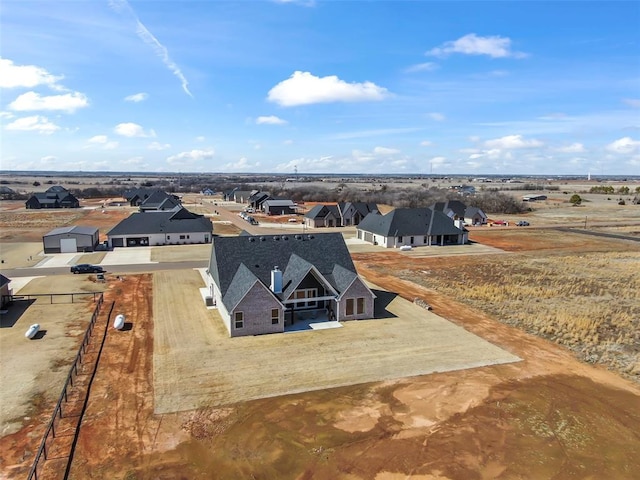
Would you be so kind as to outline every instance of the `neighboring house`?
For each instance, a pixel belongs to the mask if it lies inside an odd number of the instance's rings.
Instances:
[[[464,222],[471,225],[483,225],[487,223],[488,218],[486,214],[480,209],[476,207],[466,207],[464,215]]]
[[[134,213],[119,223],[107,233],[108,242],[110,247],[189,244],[210,243],[213,235],[213,225],[209,219],[201,215],[195,214],[180,206],[170,211],[151,211]]]
[[[148,195],[139,205],[140,211],[163,211],[172,210],[181,205],[180,201],[176,196],[168,194],[162,190],[157,190]]]
[[[204,188],[200,193],[201,195],[208,196],[213,196],[215,193],[212,189],[208,188]]]
[[[153,196],[155,197],[156,201],[162,197],[170,197],[175,200],[179,202],[179,197],[175,195],[167,193],[160,189],[156,188],[137,188],[124,191],[122,195],[129,203],[133,207],[139,207],[143,203],[149,198]]]
[[[59,186],[52,186],[44,192],[34,193],[25,203],[25,207],[28,209],[63,208],[79,208],[79,201],[76,197],[63,187]]]
[[[11,280],[7,277],[0,273],[0,308],[3,308],[10,302],[12,294],[12,290],[10,288],[10,284]]]
[[[378,211],[377,203],[353,202],[342,202],[337,205],[340,213],[341,221],[341,226],[345,226],[358,225],[369,213],[373,213]]]
[[[547,200],[548,196],[541,194],[531,194],[527,195],[524,195],[521,199],[526,202],[538,201],[542,201]]]
[[[463,220],[465,223],[473,225],[482,225],[487,223],[487,215],[480,209],[476,207],[469,207],[459,200],[449,200],[445,202],[438,202],[430,207],[433,210],[442,212],[454,220]]]
[[[239,189],[236,187],[223,193],[223,199],[226,201],[234,201],[234,196],[235,192]]]
[[[305,226],[311,228],[340,226],[341,219],[339,210],[337,205],[333,204],[326,205],[318,204],[309,210],[304,216],[304,220]]]
[[[302,317],[312,318],[317,315],[338,321],[373,318],[375,296],[358,275],[342,235],[338,233],[329,233],[314,235],[284,235],[220,237],[214,238],[209,268],[209,295],[216,306],[231,337],[282,332]]]
[[[454,220],[464,219],[465,211],[467,207],[464,203],[458,200],[450,200],[443,202],[438,202],[428,208],[444,213],[448,216]]]
[[[257,192],[249,197],[248,202],[249,206],[257,210],[261,209],[263,202],[272,198],[267,192]]]
[[[44,254],[57,253],[91,252],[99,242],[99,229],[95,227],[80,226],[58,227],[43,236]]]
[[[249,199],[253,194],[257,193],[257,190],[248,191],[244,191],[236,190],[233,194],[233,199],[236,203],[240,203],[244,204],[248,203]]]
[[[452,219],[442,212],[428,208],[398,208],[384,215],[372,213],[365,218],[357,227],[357,238],[376,245],[380,245],[387,248],[408,245],[412,246],[431,245],[442,245],[463,244],[468,241],[467,233],[462,224],[462,220],[457,221],[458,227]]]
[[[292,214],[296,213],[296,204],[291,200],[282,200],[271,199],[263,201],[261,208],[264,213],[268,215],[283,215]]]

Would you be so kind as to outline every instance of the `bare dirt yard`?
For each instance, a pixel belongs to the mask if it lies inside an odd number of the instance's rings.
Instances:
[[[275,384],[287,380],[274,376],[273,366],[280,363],[296,374],[305,355],[336,355],[324,360],[330,371],[342,361],[369,363],[371,371],[381,368],[374,356],[350,359],[349,346],[333,354],[331,337],[350,333],[379,321],[393,323],[393,318],[352,323],[338,330],[321,332],[323,345],[297,350],[306,332],[232,340],[211,311],[202,311],[201,278],[193,271],[160,273],[124,276],[121,282],[109,282],[105,296],[132,324],[130,331],[109,332],[79,438],[69,478],[80,480],[114,478],[131,480],[260,478],[265,479],[426,480],[537,479],[636,479],[640,470],[640,387],[638,382],[640,243],[562,232],[547,228],[470,229],[471,239],[488,246],[478,255],[428,256],[369,251],[353,254],[359,272],[372,283],[410,302],[418,298],[432,306],[435,314],[523,360],[517,362],[329,388],[289,394],[234,403],[224,391],[236,375],[261,375]],[[16,417],[15,432],[0,439],[0,479],[25,478],[53,405],[33,395],[27,412]],[[242,342],[255,349],[276,342],[291,343],[290,349],[252,363],[250,352],[235,363],[223,357],[222,343],[233,350]],[[203,365],[220,368],[210,377],[197,367],[186,371],[178,365],[180,354],[190,355],[189,335]],[[169,404],[177,397],[188,398],[192,391],[196,408],[182,411],[157,410],[156,399],[161,392]],[[164,294],[167,284],[183,289],[181,300]],[[550,226],[566,224],[570,210],[550,219]],[[16,356],[26,349],[23,337],[14,339]],[[61,348],[60,358],[73,357],[72,346]],[[394,330],[379,332],[393,344]],[[45,362],[37,368],[56,370]],[[161,318],[176,309],[180,314]],[[55,397],[60,387],[50,386]],[[422,346],[428,356],[430,342]]]

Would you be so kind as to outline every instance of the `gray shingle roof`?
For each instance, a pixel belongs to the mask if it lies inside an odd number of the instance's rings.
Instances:
[[[150,194],[140,205],[140,209],[148,209],[169,210],[174,208],[181,203],[171,195],[159,190]]]
[[[11,280],[7,277],[2,274],[0,274],[0,287],[2,287],[9,283],[10,283]]]
[[[66,227],[62,227],[56,228],[47,233],[45,236],[51,236],[63,234],[68,234],[93,235],[98,232],[98,227],[80,226],[68,226]]]
[[[139,212],[134,213],[127,218],[123,220],[106,234],[110,236],[119,235],[149,234],[158,233],[181,233],[204,232],[213,232],[213,227],[211,221],[204,216],[195,214],[182,207],[178,207],[170,211],[161,211]]]
[[[337,218],[339,218],[339,210],[337,205],[325,205],[319,204],[314,206],[311,210],[304,215],[304,217],[313,219],[316,218],[324,218],[331,213]]]
[[[357,274],[343,237],[339,232],[313,235],[274,235],[258,236],[214,237],[209,269],[212,277],[220,290],[224,304],[229,310],[234,307],[232,299],[242,298],[247,287],[240,281],[253,283],[249,274],[241,266],[245,267],[269,289],[272,269],[277,265],[283,272],[283,294],[287,296],[287,291],[297,285],[296,280],[305,278],[312,266],[340,293],[340,286],[345,284],[349,275],[356,276]]]
[[[464,214],[467,207],[464,203],[458,200],[449,200],[445,202],[438,202],[431,206],[430,209],[442,212],[446,214],[451,211],[457,216],[461,218],[464,217]]]
[[[357,227],[357,229],[373,233],[387,237],[419,235],[458,235],[464,233],[454,225],[453,220],[443,213],[427,208],[398,208],[384,215],[374,214],[374,213],[367,215]]]
[[[269,207],[284,207],[282,206],[290,207],[294,207],[295,203],[291,200],[273,199],[268,199],[263,202],[263,206],[268,208]]]

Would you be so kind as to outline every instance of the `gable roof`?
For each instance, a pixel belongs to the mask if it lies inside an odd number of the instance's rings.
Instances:
[[[268,199],[263,202],[263,206],[268,208],[269,207],[295,207],[295,203],[291,200],[279,199]]]
[[[168,211],[137,212],[132,214],[120,222],[107,233],[108,236],[137,234],[172,233],[213,232],[213,227],[211,221],[202,215],[195,214],[180,206],[172,210]]]
[[[406,236],[415,235],[456,235],[464,233],[455,226],[452,219],[440,211],[429,209],[431,208],[398,208],[384,215],[380,215],[374,213],[367,215],[357,227],[357,229],[388,237]]]
[[[329,205],[317,204],[308,212],[304,216],[304,217],[313,219],[318,218],[326,218],[330,213],[334,215],[334,217],[339,218],[339,210],[337,205]]]
[[[225,306],[232,309],[234,305],[226,300],[236,298],[248,288],[240,279],[247,283],[251,283],[251,277],[245,268],[269,289],[271,278],[271,272],[276,265],[283,271],[283,295],[290,294],[289,290],[295,287],[310,271],[315,270],[338,292],[347,281],[347,277],[356,277],[357,273],[343,237],[340,233],[325,233],[316,235],[278,235],[256,236],[214,237],[209,269],[211,276],[219,289]]]
[[[146,209],[169,210],[174,208],[181,203],[173,196],[165,192],[160,190],[156,190],[151,193],[140,205],[140,209]]]
[[[449,215],[449,212],[453,212],[455,216],[464,217],[465,211],[467,207],[464,203],[458,200],[448,200],[444,202],[438,202],[433,205],[429,208],[433,210],[442,212]]]
[[[0,287],[2,287],[8,284],[11,280],[7,277],[0,273]]]
[[[487,217],[483,210],[477,207],[467,207],[465,211],[464,216],[466,218],[471,218],[477,214],[485,218]]]
[[[57,185],[56,185],[47,189],[45,193],[67,193],[68,191],[67,189],[61,186]]]
[[[341,202],[337,205],[342,217],[345,213],[351,207],[363,217],[371,213],[378,211],[377,203],[372,202]]]

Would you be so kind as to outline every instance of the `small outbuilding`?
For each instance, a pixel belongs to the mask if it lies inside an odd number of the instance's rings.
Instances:
[[[55,229],[43,236],[44,254],[55,253],[91,252],[99,242],[99,229],[96,227],[80,226],[69,226]]]

